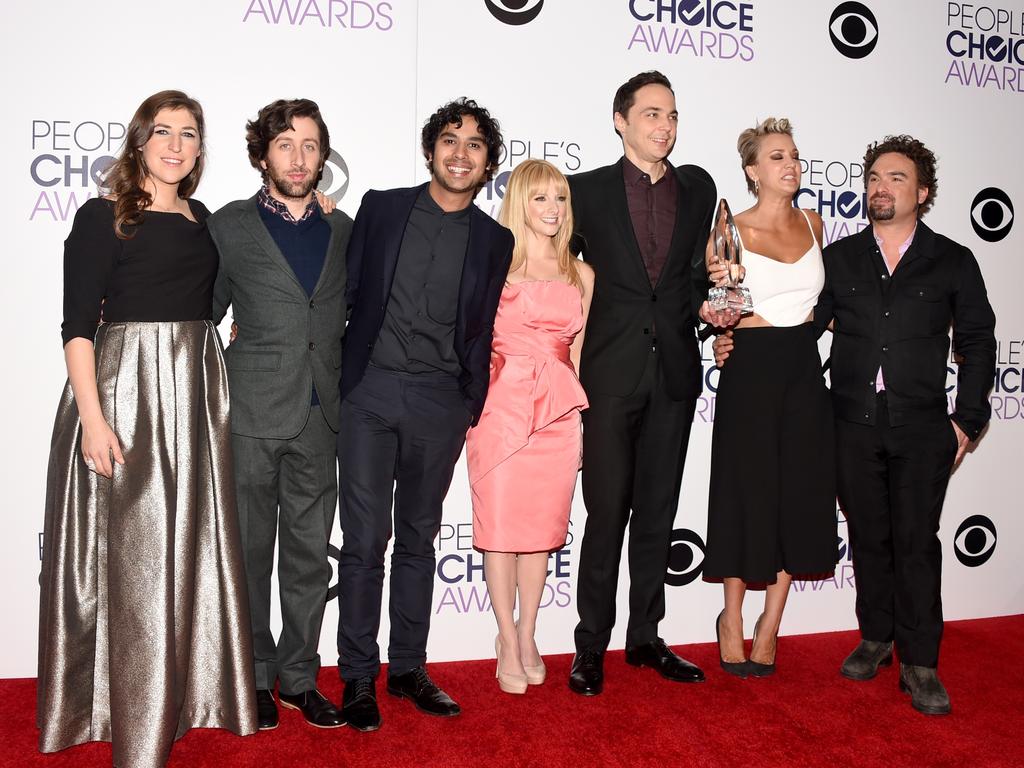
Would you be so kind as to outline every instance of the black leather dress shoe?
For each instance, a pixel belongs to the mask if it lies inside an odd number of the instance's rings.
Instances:
[[[631,648],[627,648],[625,652],[625,661],[632,666],[647,666],[653,668],[664,678],[678,682],[703,682],[705,678],[702,670],[695,665],[681,658],[669,649],[663,639],[659,638],[653,641]]]
[[[429,677],[424,667],[420,666],[408,672],[398,675],[388,675],[387,690],[389,694],[402,698],[409,698],[421,712],[437,716],[448,717],[459,715],[462,709],[438,686]]]
[[[345,725],[345,720],[332,703],[315,688],[298,694],[286,694],[279,691],[279,698],[282,705],[290,709],[295,709],[301,712],[307,723],[316,727],[328,729],[340,727]]]
[[[378,729],[382,723],[377,703],[374,678],[366,677],[353,680],[345,681],[342,703],[341,715],[349,726],[363,732],[373,731]]]
[[[257,689],[256,694],[257,712],[258,726],[259,730],[272,730],[277,728],[279,724],[279,715],[277,706],[272,691],[264,689]]]
[[[585,650],[576,653],[572,665],[569,678],[569,687],[575,693],[586,696],[599,695],[603,689],[603,651]]]

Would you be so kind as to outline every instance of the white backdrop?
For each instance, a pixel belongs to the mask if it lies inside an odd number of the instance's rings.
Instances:
[[[672,162],[704,165],[737,212],[749,203],[734,146],[740,130],[769,115],[790,117],[806,168],[798,203],[823,213],[828,241],[864,227],[861,158],[867,143],[888,133],[912,133],[939,154],[939,194],[928,225],[972,248],[982,267],[997,316],[998,364],[991,428],[952,479],[943,518],[944,602],[948,619],[1024,612],[1024,583],[1013,555],[1024,534],[1017,481],[1024,424],[1021,369],[1024,364],[1024,308],[1015,298],[1024,277],[1012,204],[1024,201],[1017,147],[1024,116],[1024,1],[1004,0],[993,6],[929,0],[854,3],[814,0],[560,0],[179,0],[170,18],[162,5],[121,0],[55,1],[8,7],[0,51],[7,103],[0,133],[14,176],[0,188],[0,205],[11,240],[0,292],[11,354],[3,386],[5,516],[0,544],[0,614],[15,627],[4,634],[0,676],[34,676],[40,540],[46,462],[53,416],[65,375],[60,342],[62,244],[77,206],[96,189],[90,174],[118,150],[125,126],[141,99],[162,88],[181,88],[203,101],[208,121],[208,169],[197,196],[211,208],[252,194],[260,181],[245,157],[244,122],[274,98],[309,97],[320,103],[334,146],[329,191],[353,217],[364,190],[414,184],[427,179],[417,145],[421,123],[440,103],[465,94],[476,99],[501,121],[506,139],[505,173],[528,156],[546,157],[568,173],[609,164],[622,153],[609,113],[614,88],[636,72],[657,67],[673,81],[682,119]],[[716,372],[705,360],[706,387],[695,418],[676,526],[663,635],[670,643],[711,641],[722,589],[700,581]],[[472,550],[468,482],[461,462],[446,504],[438,555],[429,656],[436,661],[490,656],[492,630],[480,555]],[[844,522],[839,523],[841,560],[833,580],[795,583],[783,627],[784,634],[854,628],[852,576]],[[586,510],[577,497],[569,544],[553,556],[538,638],[543,653],[569,652],[576,618],[574,576]],[[335,664],[336,602],[329,603],[320,648],[326,664]],[[504,189],[501,176],[478,196],[477,204],[496,215]],[[750,627],[761,600],[752,593],[747,604]],[[618,626],[611,643],[621,648],[624,628]]]

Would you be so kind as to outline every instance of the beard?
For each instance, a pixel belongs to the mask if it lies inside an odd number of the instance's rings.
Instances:
[[[293,182],[283,173],[278,172],[276,169],[268,168],[268,177],[277,191],[283,196],[294,199],[305,199],[311,192],[317,183],[318,180],[316,175],[312,175],[304,182]]]
[[[890,198],[873,198],[869,201],[868,210],[868,217],[873,221],[887,221],[892,220],[895,216],[895,208],[894,201]]]

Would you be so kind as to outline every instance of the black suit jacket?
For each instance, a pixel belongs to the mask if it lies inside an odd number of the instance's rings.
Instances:
[[[406,225],[416,199],[426,185],[383,191],[370,190],[364,196],[355,220],[347,254],[348,281],[347,294],[350,316],[343,345],[340,390],[342,401],[351,392],[363,377],[384,319]],[[470,209],[470,225],[468,242],[459,289],[454,341],[454,349],[461,366],[459,384],[474,425],[482,410],[488,387],[494,317],[511,261],[514,240],[511,233],[473,205]]]
[[[628,210],[623,173],[622,158],[615,164],[569,177],[575,223],[573,247],[595,270],[596,280],[581,358],[580,379],[588,392],[624,396],[634,391],[644,369],[655,331],[668,393],[675,400],[699,396],[701,388],[701,367],[695,332],[700,304],[706,296],[707,286],[704,256],[715,204],[716,188],[711,176],[700,167],[690,165],[674,168],[679,187],[676,221],[668,256],[656,285],[652,288],[637,242]]]
[[[978,265],[970,250],[918,223],[913,241],[890,278],[871,227],[831,244],[824,250],[825,282],[814,316],[820,331],[834,318],[834,335],[831,351],[831,385],[836,417],[853,422],[875,424],[875,377],[881,364],[886,391],[890,423],[895,426],[946,417],[946,377],[951,322],[954,353],[960,358],[956,404],[952,419],[974,440],[990,418],[989,390],[993,382],[996,354],[995,319]]]

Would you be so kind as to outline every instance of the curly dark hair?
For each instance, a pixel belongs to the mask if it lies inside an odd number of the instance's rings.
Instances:
[[[255,120],[248,121],[246,125],[246,139],[249,158],[251,165],[262,174],[263,180],[267,182],[268,172],[260,163],[266,159],[270,143],[279,135],[285,131],[293,129],[293,119],[299,117],[307,117],[313,120],[318,127],[320,136],[320,162],[318,171],[322,173],[323,166],[330,152],[330,142],[328,129],[322,118],[317,103],[308,99],[276,100],[260,110]],[[317,182],[320,177],[318,172]]]
[[[674,94],[670,81],[664,74],[656,70],[651,70],[636,74],[618,88],[613,99],[613,115],[617,113],[625,118],[635,102],[636,92],[647,85],[662,85]],[[616,128],[616,134],[620,135]]]
[[[863,159],[865,185],[866,187],[871,168],[879,156],[888,153],[898,153],[913,161],[916,167],[918,185],[928,188],[927,198],[919,205],[919,216],[922,217],[932,208],[937,192],[936,165],[937,161],[936,155],[920,141],[908,135],[889,135],[880,142],[875,142],[868,145]]]
[[[461,97],[442,106],[428,118],[423,127],[421,135],[421,146],[428,170],[433,173],[431,160],[437,140],[447,126],[461,127],[466,116],[472,117],[477,121],[480,132],[487,145],[487,166],[482,184],[491,180],[500,164],[503,147],[503,138],[498,121],[484,108],[471,99]]]

